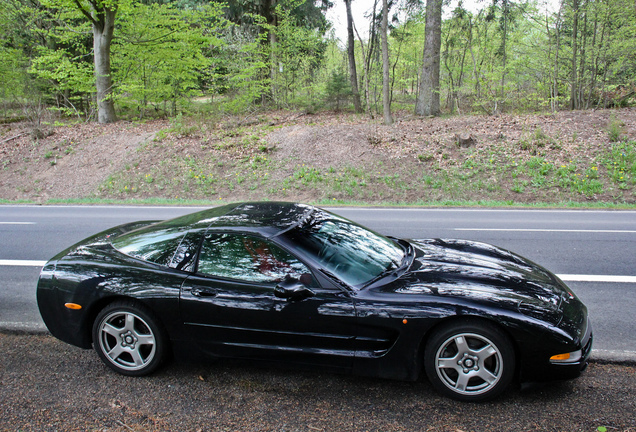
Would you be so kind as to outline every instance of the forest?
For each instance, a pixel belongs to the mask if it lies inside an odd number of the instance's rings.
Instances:
[[[334,4],[326,0],[5,0],[0,3],[0,117],[6,121],[17,116],[38,123],[54,113],[84,121],[112,122],[121,119],[165,118],[193,112],[242,115],[259,110],[291,109],[312,112],[327,110],[363,112],[391,123],[390,112],[403,111],[425,115],[481,113],[486,114],[557,111],[628,106],[636,101],[636,3],[632,0],[561,0],[547,4],[542,0],[483,0],[470,8],[461,1],[452,5],[440,0],[342,0],[350,11],[351,1],[369,3],[364,20],[350,21],[347,40],[339,40],[325,14]],[[437,100],[426,112],[417,108],[422,98]]]

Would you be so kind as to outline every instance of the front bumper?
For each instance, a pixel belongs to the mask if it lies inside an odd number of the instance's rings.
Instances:
[[[520,377],[522,381],[533,381],[535,382],[557,380],[565,380],[577,378],[587,367],[592,350],[593,342],[593,334],[591,322],[588,317],[584,335],[581,341],[581,347],[571,353],[571,358],[566,360],[550,360],[550,356],[557,353],[543,353],[540,358],[536,356],[532,362],[525,364],[521,371]]]
[[[574,356],[571,360],[561,361],[550,361],[551,366],[554,368],[554,372],[558,378],[564,379],[575,378],[579,376],[582,371],[586,369],[591,354],[593,343],[593,333],[591,324],[588,317],[586,333],[582,340],[583,346],[581,350],[577,351],[578,357]]]

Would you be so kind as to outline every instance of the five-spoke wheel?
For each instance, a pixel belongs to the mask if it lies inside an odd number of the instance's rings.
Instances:
[[[453,398],[466,401],[481,401],[493,398],[502,392],[511,382],[514,372],[514,352],[508,338],[497,328],[486,323],[477,321],[469,323],[453,323],[442,328],[430,338],[426,346],[425,361],[425,368],[430,381],[439,391]]]
[[[94,323],[93,330],[93,341],[95,349],[104,363],[116,371],[125,375],[138,376],[149,374],[159,366],[163,358],[165,350],[165,344],[162,331],[152,313],[136,303],[120,301],[110,304],[99,313]]]

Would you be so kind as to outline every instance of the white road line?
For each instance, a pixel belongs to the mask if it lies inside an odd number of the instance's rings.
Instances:
[[[4,221],[0,221],[0,225],[32,225],[37,224],[34,222],[18,222]]]
[[[383,211],[400,212],[424,212],[441,213],[445,212],[452,213],[486,213],[490,212],[499,213],[548,213],[552,214],[559,213],[576,213],[580,214],[585,213],[589,214],[596,213],[614,213],[619,212],[623,214],[636,213],[634,210],[609,210],[582,208],[578,209],[560,209],[520,208],[479,208],[445,207],[384,207],[380,206],[376,207],[336,206],[317,206],[324,209],[345,210]]]
[[[455,228],[454,231],[497,231],[520,232],[556,232],[579,233],[636,233],[636,230],[593,230],[571,229],[519,229],[491,228]]]
[[[0,266],[23,266],[42,267],[45,265],[47,261],[33,260],[12,260],[0,259]]]
[[[636,283],[636,276],[624,276],[602,275],[587,275],[565,274],[556,275],[564,281],[587,282],[602,282],[625,283]]]
[[[587,282],[612,283],[636,283],[636,276],[603,275],[592,275],[570,274],[558,274],[557,276],[564,281]],[[33,260],[12,260],[0,259],[0,266],[15,266],[38,267],[43,267],[47,261]]]

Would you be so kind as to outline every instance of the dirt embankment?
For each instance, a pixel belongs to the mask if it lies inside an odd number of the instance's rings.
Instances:
[[[313,201],[420,202],[440,200],[492,200],[522,202],[602,201],[607,202],[636,202],[634,180],[622,181],[603,158],[611,145],[611,134],[616,132],[625,141],[636,141],[636,108],[617,110],[578,111],[541,115],[461,116],[428,119],[399,114],[394,125],[386,126],[362,116],[340,113],[309,115],[293,113],[270,113],[244,121],[193,119],[179,123],[160,120],[137,123],[121,121],[112,125],[80,124],[50,127],[50,135],[40,139],[31,138],[27,124],[0,125],[0,199],[43,202],[54,199],[107,198],[121,199],[180,198],[209,200],[276,199]],[[525,166],[533,161],[548,170],[538,177]],[[577,176],[584,178],[589,174],[598,175],[598,184],[577,183]],[[456,143],[457,136],[468,138],[466,149]],[[567,166],[568,172],[556,172]]]

